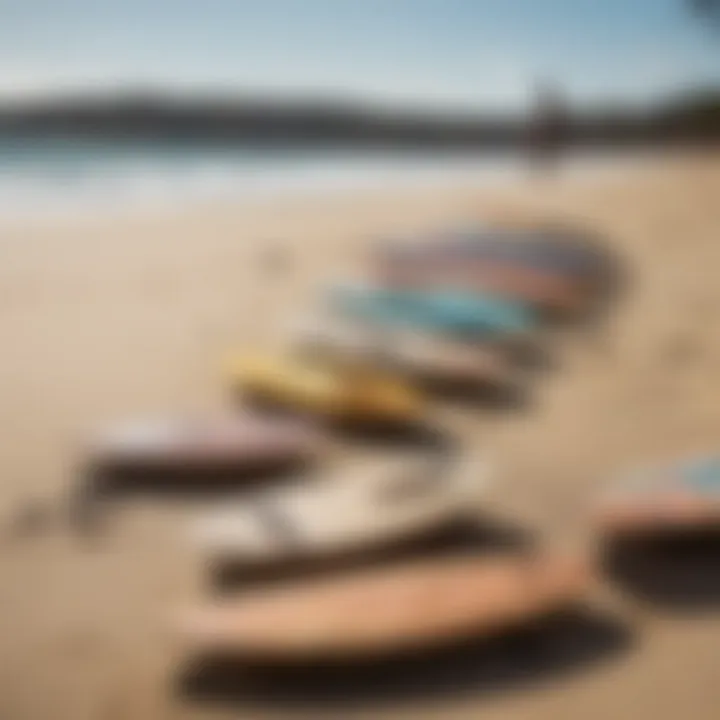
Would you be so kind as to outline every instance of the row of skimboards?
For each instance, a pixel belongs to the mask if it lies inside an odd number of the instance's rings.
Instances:
[[[290,358],[234,358],[230,364],[231,383],[262,403],[297,411],[299,416],[262,412],[248,407],[232,415],[134,424],[105,433],[92,447],[92,467],[117,472],[190,476],[205,483],[206,473],[219,470],[236,477],[239,485],[268,471],[316,467],[324,452],[323,424],[307,422],[310,414],[324,421],[397,423],[414,420],[424,407],[416,376],[426,374],[484,382],[497,380],[497,359],[520,338],[524,339],[547,313],[581,316],[607,284],[607,264],[598,251],[560,232],[492,227],[373,248],[367,282],[332,289],[334,314],[294,337]],[[485,553],[419,558],[299,578],[210,600],[181,614],[176,627],[193,652],[283,663],[319,659],[373,657],[434,646],[470,636],[493,635],[586,601],[593,583],[590,561],[538,551]],[[243,493],[194,523],[190,535],[206,557],[250,569],[267,568],[325,558],[349,556],[402,543],[460,521],[477,522],[477,504],[494,471],[476,454],[427,449],[386,454],[342,470],[320,469],[294,483],[273,484]],[[720,524],[720,461],[706,458],[638,471],[613,483],[595,502],[595,526],[602,538],[641,535],[663,529],[682,532]]]

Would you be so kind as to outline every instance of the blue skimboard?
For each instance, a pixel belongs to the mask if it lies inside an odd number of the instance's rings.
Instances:
[[[525,334],[536,327],[536,317],[530,308],[521,303],[493,296],[464,292],[443,291],[439,292],[389,289],[369,286],[342,286],[333,290],[332,302],[341,312],[368,322],[389,326],[404,326],[421,330],[449,333],[477,337],[512,334]]]

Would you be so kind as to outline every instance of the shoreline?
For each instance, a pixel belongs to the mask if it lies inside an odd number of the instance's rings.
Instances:
[[[537,175],[521,153],[501,154],[498,158],[488,152],[477,157],[454,159],[450,166],[444,166],[442,159],[428,157],[383,168],[382,156],[372,158],[345,168],[322,167],[311,169],[290,165],[282,170],[257,169],[225,176],[224,182],[212,184],[212,175],[201,175],[173,186],[168,177],[157,176],[155,191],[148,191],[148,183],[141,173],[127,176],[116,188],[109,186],[100,191],[88,179],[85,191],[78,187],[71,191],[61,183],[55,190],[49,185],[35,198],[29,195],[9,209],[0,205],[0,225],[37,226],[95,223],[105,220],[119,221],[141,217],[165,217],[189,210],[222,212],[239,207],[251,210],[276,203],[283,205],[351,200],[393,193],[408,195],[414,193],[510,190],[536,183]],[[619,152],[614,154],[596,153],[580,153],[561,159],[558,170],[550,175],[551,182],[591,182],[653,167],[659,163],[682,161],[691,156],[687,153]],[[99,175],[97,181],[100,186],[109,179]],[[96,194],[87,196],[87,188]]]

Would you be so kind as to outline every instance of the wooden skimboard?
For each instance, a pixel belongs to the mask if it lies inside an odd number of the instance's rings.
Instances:
[[[226,654],[269,661],[304,661],[323,658],[372,656],[421,648],[470,637],[495,634],[574,604],[582,598],[589,580],[585,566],[569,559],[507,556],[489,558],[450,558],[409,562],[405,564],[359,571],[340,577],[262,591],[201,606],[183,613],[178,620],[181,633],[194,652]]]

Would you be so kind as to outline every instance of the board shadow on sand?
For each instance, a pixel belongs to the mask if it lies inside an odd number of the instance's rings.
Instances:
[[[676,610],[695,610],[720,609],[720,527],[712,530],[664,532],[643,538],[620,540],[608,543],[603,552],[603,564],[606,574],[625,591],[643,600]]]
[[[164,497],[189,497],[216,496],[230,491],[237,492],[247,489],[255,489],[269,483],[282,481],[310,469],[310,462],[280,461],[272,464],[264,463],[256,467],[248,466],[239,467],[230,465],[222,468],[181,466],[170,468],[136,467],[91,467],[84,475],[85,492],[88,496],[100,499],[111,499],[122,496],[158,495]]]
[[[537,337],[512,345],[505,350],[505,356],[508,367],[515,371],[519,371],[536,375],[547,374],[559,368],[558,359],[554,351],[550,349],[544,337]]]
[[[414,559],[453,556],[466,553],[476,555],[487,553],[531,551],[534,539],[526,529],[499,522],[489,517],[483,517],[476,522],[456,521],[430,531],[372,548],[365,548],[347,552],[332,553],[318,558],[304,557],[300,554],[259,568],[254,568],[227,558],[213,561],[209,564],[210,583],[215,592],[222,593],[233,592],[234,594],[260,586],[265,587],[314,578],[337,575],[368,567],[376,567]]]
[[[215,469],[184,467],[162,469],[149,467],[117,467],[90,465],[78,474],[77,485],[71,496],[68,508],[68,522],[71,529],[81,535],[94,535],[102,530],[108,515],[117,504],[133,500],[160,500],[164,502],[195,503],[216,503],[220,498],[235,497],[258,490],[264,485],[290,483],[296,480],[302,473],[311,471],[311,464],[307,462],[279,462],[271,466]]]
[[[458,441],[453,435],[440,425],[422,421],[388,424],[368,422],[356,423],[335,423],[332,428],[333,436],[343,443],[347,442],[357,447],[365,446],[370,449],[413,451],[431,457],[440,457],[449,456],[457,451]]]
[[[421,387],[431,396],[455,406],[468,409],[487,410],[505,413],[524,411],[530,409],[532,402],[531,394],[527,386],[517,382],[504,382],[488,383],[453,380],[428,379],[422,382]]]
[[[264,666],[234,658],[195,658],[177,678],[177,691],[183,700],[244,708],[262,706],[334,712],[360,707],[474,698],[536,686],[541,683],[560,682],[570,674],[618,655],[632,647],[633,636],[627,627],[614,619],[587,609],[576,609],[556,614],[519,629],[491,639],[472,639],[424,652],[405,653],[374,662],[330,662],[299,666]]]

